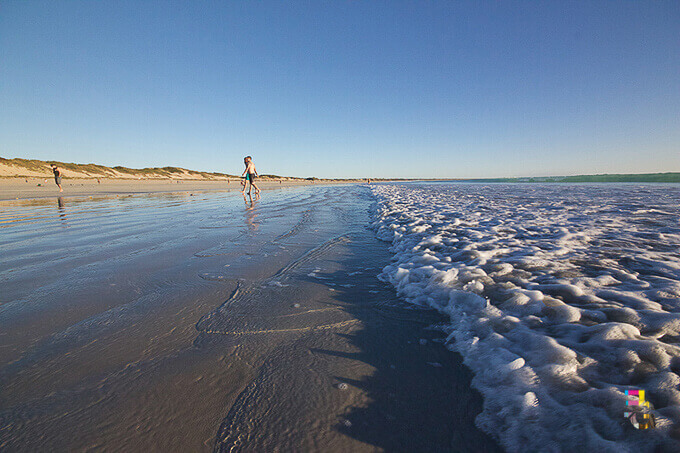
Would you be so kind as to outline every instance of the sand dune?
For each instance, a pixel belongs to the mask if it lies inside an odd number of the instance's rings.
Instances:
[[[0,177],[5,178],[40,177],[52,177],[52,172],[49,165],[53,163],[58,165],[65,178],[98,179],[159,180],[197,180],[201,181],[210,180],[222,181],[239,178],[240,175],[215,172],[198,171],[169,166],[137,169],[119,166],[111,167],[95,164],[82,164],[19,158],[9,159],[0,157]],[[309,178],[289,177],[265,174],[260,176],[264,180],[294,180],[298,181],[315,179],[319,178]]]

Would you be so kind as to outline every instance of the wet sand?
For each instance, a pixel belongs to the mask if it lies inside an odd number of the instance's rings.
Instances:
[[[405,306],[376,275],[391,260],[388,249],[367,227],[372,197],[360,185],[270,190],[260,201],[246,202],[236,193],[173,193],[93,199],[52,199],[0,203],[0,282],[4,288],[0,300],[0,451],[276,451],[497,451],[497,445],[473,425],[483,401],[470,387],[470,375],[458,355],[443,348],[439,314]]]
[[[132,194],[186,192],[192,193],[241,191],[240,180],[199,181],[195,180],[140,180],[118,179],[101,179],[100,183],[93,179],[75,179],[65,178],[62,183],[64,191],[60,193],[52,177],[48,178],[0,178],[0,200],[30,199],[39,198],[83,196],[122,195]],[[280,181],[261,179],[256,182],[260,189],[267,190],[299,186],[315,186],[333,184],[343,184],[346,182],[327,180],[310,181],[304,180],[284,180]]]

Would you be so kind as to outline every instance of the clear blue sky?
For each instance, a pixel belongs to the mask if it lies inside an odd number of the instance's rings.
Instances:
[[[680,1],[523,1],[519,2],[395,1],[224,2],[188,1],[30,1],[0,1],[0,156],[136,167],[172,165],[201,170],[241,173],[243,155],[252,154],[261,173],[330,177],[478,177],[680,171]]]

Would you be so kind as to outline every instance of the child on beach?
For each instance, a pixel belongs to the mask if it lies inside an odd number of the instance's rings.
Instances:
[[[54,164],[50,164],[51,168],[54,174],[55,182],[59,188],[59,192],[63,192],[63,189],[61,185],[62,177],[62,173],[60,169]]]
[[[259,189],[255,183],[255,180],[258,175],[254,164],[251,156],[244,157],[244,163],[246,167],[241,177],[245,177],[246,184],[243,185],[243,190],[242,192],[245,197],[245,193],[247,182],[250,182],[250,189],[247,191],[249,196],[253,187],[256,195],[260,193]]]

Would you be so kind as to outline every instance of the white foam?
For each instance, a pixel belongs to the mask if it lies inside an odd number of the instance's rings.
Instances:
[[[611,451],[652,451],[656,448],[679,447],[670,436],[672,426],[680,424],[680,346],[680,192],[677,186],[499,185],[444,184],[422,185],[373,185],[378,202],[374,224],[378,237],[390,243],[395,259],[383,269],[380,278],[392,284],[400,295],[413,304],[430,306],[450,316],[448,347],[461,353],[474,374],[473,385],[484,395],[484,411],[477,417],[477,425],[498,438],[508,451],[569,451],[577,449]],[[623,417],[626,389],[643,388],[656,408],[657,429],[637,431]]]

